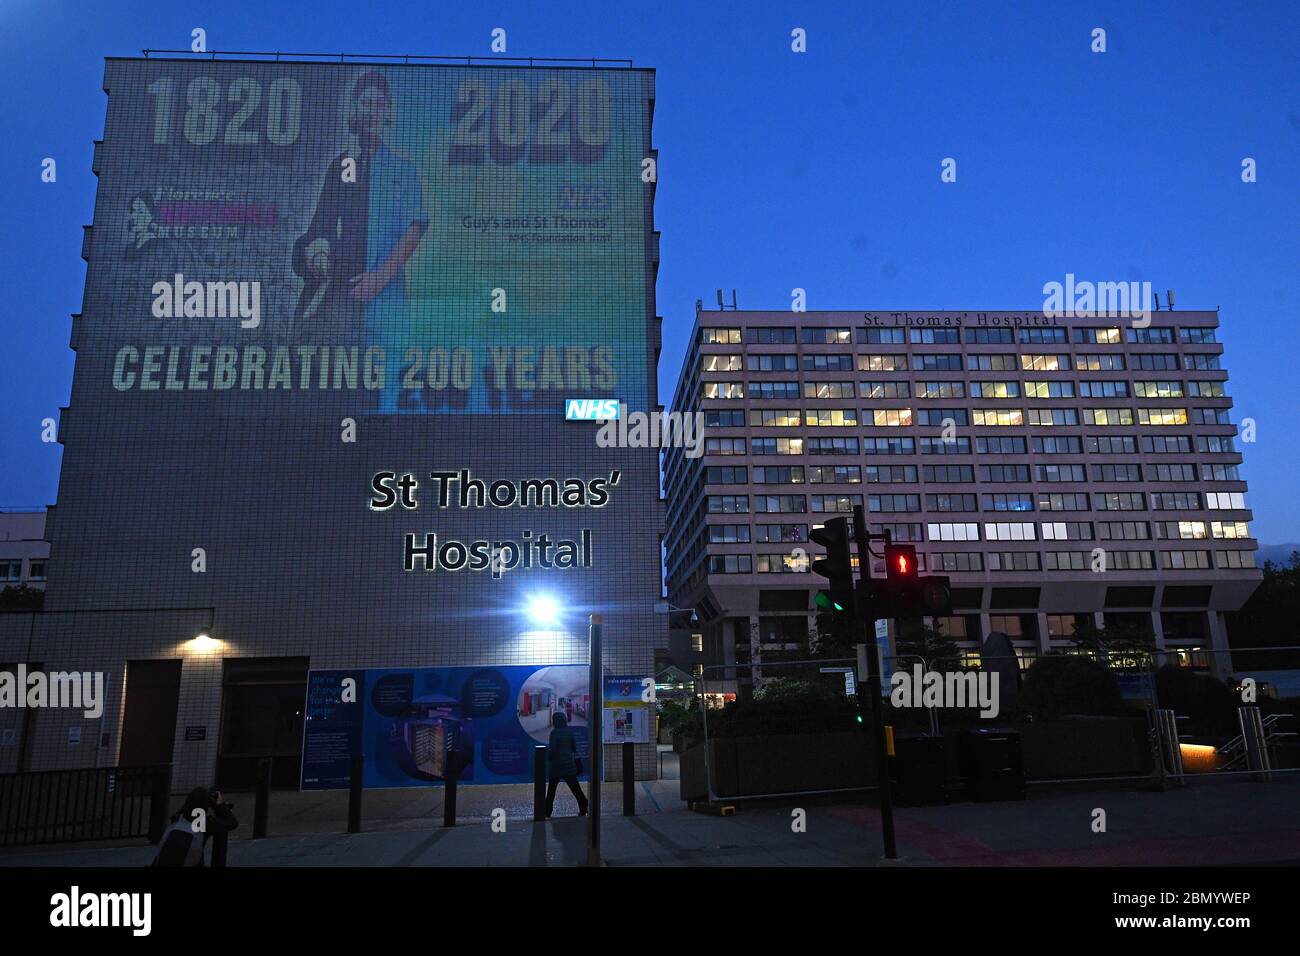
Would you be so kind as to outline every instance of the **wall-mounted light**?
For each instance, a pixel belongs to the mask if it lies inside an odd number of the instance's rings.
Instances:
[[[531,597],[528,602],[527,613],[533,622],[544,627],[549,627],[559,624],[560,610],[558,603],[550,595],[539,594]]]
[[[196,653],[213,653],[223,645],[221,641],[213,638],[206,633],[200,633],[186,643],[187,648]]]

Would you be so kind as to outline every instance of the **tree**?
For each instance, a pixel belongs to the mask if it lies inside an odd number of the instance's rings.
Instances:
[[[843,699],[843,694],[838,692],[827,683],[822,681],[783,677],[771,681],[763,685],[755,694],[755,699],[771,704],[814,705],[835,702]]]
[[[1232,690],[1221,681],[1211,675],[1172,665],[1166,665],[1155,671],[1156,691],[1160,707],[1174,710],[1178,716],[1187,718],[1186,724],[1180,727],[1189,734],[1230,736],[1236,733],[1238,700]]]
[[[914,656],[921,657],[931,666],[939,665],[951,668],[960,664],[963,659],[962,652],[956,641],[942,632],[930,627],[902,624],[898,630],[895,644],[897,657]],[[902,666],[902,661],[895,661],[896,666]]]
[[[1292,551],[1287,564],[1282,565],[1269,561],[1264,564],[1262,582],[1238,612],[1227,615],[1228,644],[1243,647],[1300,645],[1300,551]],[[1288,666],[1296,666],[1293,661]]]
[[[1019,706],[1037,719],[1051,719],[1075,714],[1092,715],[1113,715],[1123,712],[1123,702],[1118,680],[1111,668],[1093,658],[1070,654],[1050,654],[1035,661],[1026,672],[1023,686],[1020,691]]]
[[[1119,622],[1099,627],[1089,617],[1077,625],[1071,640],[1079,650],[1097,657],[1106,659],[1117,666],[1134,666],[1147,660],[1155,648],[1155,634],[1150,624]]]
[[[861,625],[851,620],[846,620],[847,615],[838,615],[826,612],[818,612],[814,618],[817,635],[815,642],[809,635],[809,657],[818,659],[839,660],[853,658],[856,654],[856,644],[864,641]]]
[[[42,609],[45,594],[42,589],[30,587],[26,585],[6,586],[0,593],[0,610],[38,610]]]

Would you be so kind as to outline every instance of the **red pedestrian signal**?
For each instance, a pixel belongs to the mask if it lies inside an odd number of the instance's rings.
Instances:
[[[885,560],[887,572],[887,580],[891,582],[914,581],[917,577],[917,558],[915,546],[911,545],[891,545],[886,545],[885,554]]]

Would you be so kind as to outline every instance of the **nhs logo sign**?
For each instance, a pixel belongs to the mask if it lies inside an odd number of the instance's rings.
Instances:
[[[616,420],[620,418],[620,404],[619,399],[567,399],[565,403],[565,420],[582,420],[599,421]]]

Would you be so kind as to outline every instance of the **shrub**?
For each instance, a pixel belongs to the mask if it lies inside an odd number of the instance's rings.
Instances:
[[[1206,735],[1235,735],[1238,731],[1236,713],[1239,700],[1223,682],[1207,674],[1172,665],[1165,665],[1156,671],[1156,692],[1160,707],[1174,710],[1176,715],[1189,719],[1179,728],[1188,733]]]
[[[857,729],[857,703],[845,697],[835,686],[816,680],[780,679],[764,685],[752,700],[738,702],[708,714],[709,737],[743,737],[840,731]]]
[[[1037,660],[1026,672],[1019,699],[1020,707],[1037,719],[1049,720],[1068,715],[1112,715],[1122,713],[1123,702],[1117,677],[1110,668],[1086,656],[1072,655],[1048,655]]]
[[[0,610],[38,610],[43,607],[44,593],[42,589],[30,587],[26,585],[6,586],[0,593]]]

